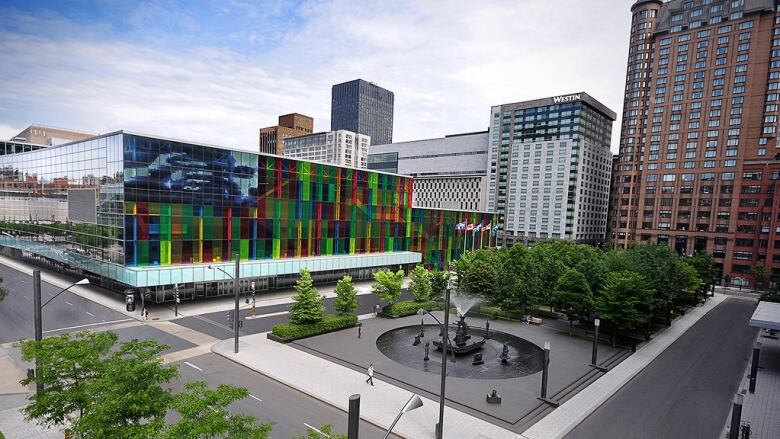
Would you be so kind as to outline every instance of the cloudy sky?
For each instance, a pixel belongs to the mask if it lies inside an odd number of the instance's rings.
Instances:
[[[296,111],[315,117],[315,130],[329,130],[331,85],[361,77],[395,92],[394,141],[404,141],[486,129],[492,105],[585,90],[620,114],[632,0],[260,0],[143,0],[3,1],[0,6],[0,138],[8,138],[31,123],[97,132],[124,129],[228,146],[256,148],[258,128],[276,124],[277,115]],[[614,125],[612,150],[617,151],[618,121]]]

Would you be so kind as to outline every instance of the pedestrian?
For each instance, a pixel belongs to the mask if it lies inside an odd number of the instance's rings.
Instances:
[[[148,320],[148,316],[149,314],[148,309],[144,308],[144,320]]]
[[[358,323],[358,338],[361,338],[362,330],[362,322],[360,323]]]
[[[373,387],[374,386],[373,379],[374,370],[373,363],[371,363],[368,368],[367,371],[368,379],[367,377],[366,383],[370,383]]]

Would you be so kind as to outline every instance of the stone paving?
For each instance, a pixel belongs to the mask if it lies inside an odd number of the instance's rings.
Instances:
[[[764,332],[760,331],[757,339],[762,345],[759,358],[759,369],[756,382],[756,392],[751,394],[748,390],[750,370],[751,365],[749,360],[740,388],[744,393],[742,417],[742,423],[750,422],[751,432],[751,439],[773,439],[780,438],[780,397],[780,340],[763,337]],[[729,415],[722,437],[725,437],[727,431],[730,426],[731,420]]]
[[[379,318],[364,320],[362,330],[362,337],[357,339],[357,330],[335,332],[299,340],[290,345],[361,372],[373,362],[376,374],[403,388],[435,399],[439,393],[441,364],[437,356],[428,363],[432,373],[405,366],[385,356],[376,346],[377,337],[389,330],[403,326],[419,326],[421,319],[419,315],[396,319]],[[542,372],[538,372],[524,377],[507,379],[471,379],[448,376],[447,381],[447,401],[462,411],[517,432],[522,432],[533,419],[527,415],[536,410],[545,410],[549,407],[539,400]],[[517,336],[542,347],[546,341],[551,341],[551,350],[548,386],[548,396],[555,399],[577,381],[597,378],[601,374],[589,367],[593,342],[564,334],[554,328],[501,321],[490,321],[490,329]],[[601,361],[618,356],[623,359],[630,351],[599,344],[599,357]],[[479,336],[484,329],[485,320],[467,317],[466,321],[471,327],[471,334]],[[502,397],[502,404],[488,404],[485,395],[495,388]],[[436,332],[429,327],[427,337],[435,338]],[[443,322],[443,312],[435,312],[436,317]],[[468,355],[458,361],[468,362],[472,356]],[[435,323],[434,319],[425,316],[426,323]]]

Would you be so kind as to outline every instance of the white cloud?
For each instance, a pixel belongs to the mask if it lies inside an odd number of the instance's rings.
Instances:
[[[588,1],[562,0],[452,1],[448,2],[331,0],[305,3],[301,8],[305,22],[301,28],[282,37],[280,46],[269,52],[257,53],[202,46],[179,50],[151,47],[73,31],[75,25],[53,17],[50,25],[67,26],[70,31],[53,39],[0,32],[0,62],[7,66],[0,84],[0,114],[5,122],[21,126],[33,122],[101,132],[126,129],[218,144],[255,148],[258,128],[274,124],[278,115],[294,111],[314,116],[316,130],[329,129],[330,85],[359,77],[379,84],[395,92],[395,140],[408,140],[487,128],[491,105],[584,90],[619,113],[622,101],[631,1],[616,7],[614,0]],[[613,126],[615,140],[619,132],[619,121]]]

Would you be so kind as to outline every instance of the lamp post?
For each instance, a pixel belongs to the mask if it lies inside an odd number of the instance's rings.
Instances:
[[[743,393],[736,393],[733,402],[731,423],[729,431],[728,439],[738,439],[741,421],[742,408],[743,402]]]
[[[250,284],[252,300],[251,304],[252,304],[251,310],[252,316],[256,316],[256,284],[254,280],[250,282]]]
[[[550,354],[550,348],[551,346],[549,341],[544,342],[544,350],[542,378],[540,397],[538,399],[554,407],[558,407],[560,405],[559,401],[553,400],[547,398],[547,388],[549,368]]]
[[[598,365],[597,361],[598,349],[598,342],[600,323],[600,319],[595,317],[594,322],[594,337],[592,349],[592,357],[590,366],[603,372],[605,372],[609,369]]]
[[[388,438],[396,424],[405,413],[421,407],[424,404],[418,394],[413,394],[398,414],[386,433],[384,439]]]
[[[755,342],[752,356],[750,377],[749,378],[749,393],[755,393],[756,383],[759,364],[760,351],[762,346],[761,342]]]
[[[61,294],[76,285],[84,285],[89,284],[89,280],[86,278],[80,280],[63,289],[52,297],[46,302],[41,305],[41,283],[40,270],[36,267],[33,271],[33,281],[34,313],[34,336],[36,341],[42,341],[42,309],[49,303]],[[41,373],[36,360],[36,371],[35,375],[36,381],[36,393],[40,393],[43,389],[43,383],[40,381]]]
[[[439,420],[435,427],[435,434],[436,439],[443,439],[443,424],[445,401],[446,373],[446,366],[449,347],[449,340],[448,327],[449,319],[450,299],[452,286],[454,279],[452,272],[449,277],[445,293],[445,310],[444,323],[440,322],[436,316],[422,308],[417,311],[417,315],[422,315],[427,314],[433,318],[439,324],[442,337],[442,364],[440,382],[440,395]],[[453,357],[452,361],[455,362],[455,356],[453,351]]]
[[[239,317],[239,290],[240,268],[240,257],[236,254],[234,274],[233,276],[220,268],[211,264],[207,265],[209,269],[217,269],[233,280],[235,301],[234,314],[234,353],[239,354],[239,327],[241,321]]]

